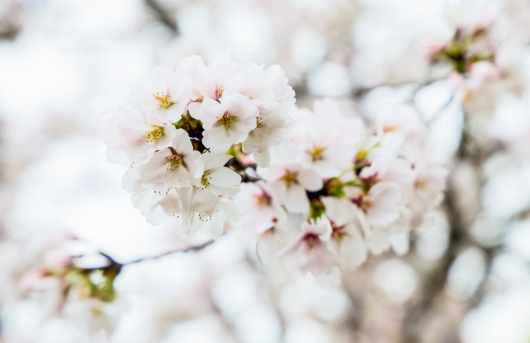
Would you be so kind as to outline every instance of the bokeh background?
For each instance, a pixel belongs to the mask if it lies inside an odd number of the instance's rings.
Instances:
[[[0,0],[0,343],[125,343],[178,342],[305,343],[366,342],[529,343],[530,339],[530,91],[530,2],[519,0],[210,0]],[[173,254],[124,266],[115,283],[117,299],[104,304],[81,298],[69,301],[60,313],[54,312],[48,285],[38,293],[23,287],[28,273],[45,265],[51,249],[69,234],[80,238],[68,247],[73,254],[101,251],[122,264],[191,246],[176,235],[170,223],[157,227],[148,226],[119,185],[124,169],[106,162],[100,134],[103,110],[126,104],[131,91],[144,83],[154,65],[176,66],[180,58],[198,53],[208,62],[227,50],[235,61],[282,65],[296,93],[298,106],[311,108],[316,97],[336,97],[342,109],[371,119],[385,104],[406,103],[414,105],[439,141],[438,148],[448,159],[450,172],[447,191],[433,227],[413,233],[410,251],[400,257],[392,252],[370,257],[366,265],[343,274],[343,288],[324,288],[311,277],[293,279],[281,266],[262,268],[249,247],[240,246],[229,235],[199,251]],[[497,73],[470,73],[457,77],[449,65],[433,66],[432,52],[448,43],[458,29],[471,33],[478,28],[486,30],[487,49],[494,52]]]

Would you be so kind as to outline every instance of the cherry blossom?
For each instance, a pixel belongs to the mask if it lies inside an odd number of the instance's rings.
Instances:
[[[129,103],[134,107],[148,114],[157,123],[177,122],[189,102],[189,98],[192,87],[192,82],[190,78],[182,74],[177,74],[172,70],[166,67],[160,66],[155,68],[149,77],[146,88],[137,90],[132,93],[129,99]]]

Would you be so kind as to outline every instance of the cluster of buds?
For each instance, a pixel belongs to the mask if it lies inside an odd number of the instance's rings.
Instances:
[[[131,109],[120,109],[109,112],[105,132],[109,160],[126,160],[129,168],[123,178],[123,188],[132,194],[133,205],[155,226],[172,217],[181,236],[193,237],[198,233],[214,239],[231,230],[241,241],[256,240],[258,257],[266,265],[281,259],[297,270],[327,275],[344,266],[358,266],[364,261],[369,250],[379,254],[391,245],[402,253],[408,240],[408,233],[423,224],[427,213],[435,207],[445,187],[445,171],[440,162],[423,145],[427,129],[413,108],[400,107],[383,117],[369,130],[361,118],[341,115],[337,101],[330,99],[315,101],[314,112],[296,107],[293,91],[279,65],[266,68],[253,64],[237,65],[225,56],[206,66],[200,57],[194,56],[181,60],[175,71],[158,66],[150,77],[146,88],[132,93],[130,99]]]

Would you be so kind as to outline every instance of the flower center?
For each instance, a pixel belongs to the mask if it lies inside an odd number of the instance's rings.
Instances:
[[[220,124],[224,126],[227,130],[234,121],[235,121],[235,117],[229,116],[228,114],[224,114],[222,118],[219,121]]]
[[[416,181],[415,184],[415,188],[417,189],[424,190],[428,187],[427,186],[426,182],[422,181]]]
[[[272,199],[270,195],[265,192],[258,196],[256,196],[256,201],[257,205],[270,205],[272,201]]]
[[[296,178],[297,174],[295,173],[293,173],[287,172],[281,179],[287,187],[288,187],[295,182],[296,182]]]
[[[313,162],[315,162],[323,159],[323,155],[324,149],[320,148],[315,148],[311,151],[307,151],[310,156]]]
[[[320,239],[319,236],[314,233],[310,232],[303,237],[303,241],[307,244],[307,247],[309,250],[312,249],[320,243]]]
[[[177,155],[173,155],[169,157],[166,159],[167,170],[174,171],[182,165],[183,165],[183,160],[181,156]]]
[[[152,142],[160,138],[164,133],[164,132],[162,127],[154,126],[154,129],[150,132],[147,135],[146,142]]]
[[[256,123],[258,128],[263,125],[263,118],[257,117],[256,119]]]
[[[167,109],[173,105],[169,98],[169,95],[164,93],[165,92],[157,92],[157,96],[154,97],[159,101],[161,107]]]
[[[222,97],[224,91],[224,87],[223,86],[219,86],[219,87],[216,91],[217,95],[216,93],[217,99],[218,99]]]
[[[202,177],[201,180],[201,184],[206,187],[208,187],[210,183],[210,178],[211,180],[210,174],[207,172],[205,172]]]

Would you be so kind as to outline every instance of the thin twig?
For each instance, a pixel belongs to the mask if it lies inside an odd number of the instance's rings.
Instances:
[[[159,3],[155,0],[145,0],[145,4],[153,11],[158,20],[171,30],[174,35],[178,35],[179,32],[176,20],[173,20],[172,18],[165,9],[161,7]]]

